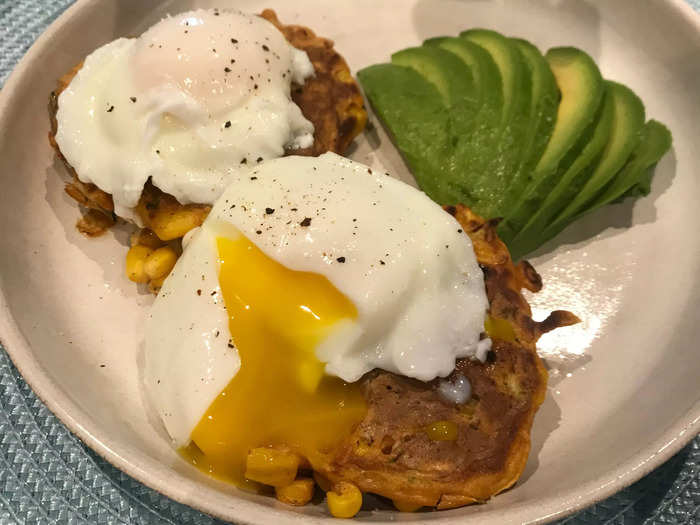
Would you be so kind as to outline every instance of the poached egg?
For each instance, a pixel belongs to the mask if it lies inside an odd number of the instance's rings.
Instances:
[[[147,321],[145,382],[148,394],[174,443],[203,469],[244,486],[245,455],[253,447],[282,444],[292,447],[311,461],[345,437],[364,415],[365,407],[358,380],[375,367],[424,381],[451,374],[457,358],[478,356],[488,306],[482,273],[469,238],[462,231],[458,222],[421,192],[400,181],[329,152],[317,158],[291,157],[269,161],[235,176],[200,229],[189,238],[183,254],[160,291]]]
[[[291,46],[277,28],[263,18],[234,11],[214,10],[189,11],[160,21],[137,38],[120,38],[99,48],[89,55],[70,84],[59,96],[56,140],[63,154],[76,171],[81,181],[93,183],[106,192],[112,194],[117,215],[139,222],[133,210],[147,180],[182,203],[213,204],[236,172],[265,160],[282,156],[286,149],[305,148],[313,143],[313,126],[291,99],[291,83],[301,84],[315,72],[307,54]]]

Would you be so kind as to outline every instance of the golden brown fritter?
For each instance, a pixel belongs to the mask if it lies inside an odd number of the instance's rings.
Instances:
[[[292,98],[304,115],[314,126],[314,143],[310,148],[290,150],[286,154],[314,156],[330,151],[340,154],[344,153],[352,141],[364,128],[367,118],[360,89],[352,77],[347,62],[335,51],[332,41],[317,36],[308,28],[295,25],[286,26],[280,23],[274,11],[267,9],[259,15],[275,25],[293,46],[307,53],[315,69],[315,75],[305,81],[304,86],[292,86]],[[93,211],[85,214],[77,226],[80,231],[90,236],[99,235],[115,222],[112,197],[93,184],[81,182],[72,166],[64,158],[55,140],[55,134],[57,129],[56,114],[58,107],[58,97],[82,66],[82,62],[58,80],[56,91],[51,93],[49,107],[51,122],[49,141],[69,171],[73,180],[65,186],[66,193],[86,208]],[[181,218],[188,214],[191,220],[198,219],[199,225],[207,215],[210,206],[198,204],[181,205],[173,198],[148,183],[137,207],[137,212],[146,226],[157,233],[171,230],[163,227],[173,217]]]
[[[494,344],[486,363],[466,359],[459,361],[451,377],[461,374],[471,382],[472,398],[462,405],[446,402],[437,392],[437,380],[427,383],[381,371],[375,371],[362,380],[368,408],[367,415],[350,437],[321,464],[312,465],[314,469],[333,482],[350,481],[363,491],[382,495],[404,505],[451,508],[485,500],[513,485],[522,473],[530,448],[530,431],[534,415],[545,396],[547,373],[535,350],[535,343],[541,334],[554,328],[579,322],[572,313],[561,311],[553,312],[547,320],[539,323],[532,320],[529,306],[521,294],[522,287],[535,291],[541,288],[541,279],[527,262],[514,266],[505,245],[496,236],[494,222],[487,222],[463,206],[448,208],[472,240],[478,260],[484,272],[490,308],[489,334]],[[454,439],[436,440],[429,430],[436,424],[455,430]]]

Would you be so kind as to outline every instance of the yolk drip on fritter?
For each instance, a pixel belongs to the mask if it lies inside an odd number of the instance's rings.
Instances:
[[[181,452],[202,470],[243,487],[256,488],[256,484],[247,481],[244,476],[246,457],[250,449],[262,446],[285,445],[308,459],[312,464],[347,435],[364,416],[366,408],[359,386],[324,374],[324,364],[316,358],[315,347],[335,329],[339,321],[356,319],[357,313],[354,304],[330,283],[327,278],[318,274],[291,270],[267,256],[245,237],[217,239],[220,269],[219,280],[228,314],[230,333],[242,361],[239,371],[211,405],[191,434],[192,443]]]

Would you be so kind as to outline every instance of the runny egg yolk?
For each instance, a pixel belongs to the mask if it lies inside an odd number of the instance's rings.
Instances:
[[[270,258],[245,237],[233,239],[218,237],[219,280],[229,319],[230,334],[241,359],[241,368],[211,405],[191,434],[192,443],[181,452],[201,469],[217,477],[234,483],[241,487],[256,488],[256,484],[247,481],[244,474],[247,452],[254,447],[285,445],[309,460],[312,465],[350,433],[367,411],[358,384],[350,384],[324,373],[324,364],[316,358],[315,347],[337,328],[339,322],[357,318],[355,305],[322,275],[291,270]]]

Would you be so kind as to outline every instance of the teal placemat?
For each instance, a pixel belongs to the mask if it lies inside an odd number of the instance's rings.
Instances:
[[[220,521],[177,503],[146,487],[104,461],[70,433],[33,393],[20,376],[5,352],[0,350],[0,524],[136,524],[141,525],[160,524],[225,525]],[[604,501],[560,522],[570,525],[606,524],[615,525],[650,524],[700,524],[700,436],[660,468],[627,489]],[[0,0],[0,85],[39,34],[70,4],[73,0]],[[688,0],[699,11],[700,0]]]

